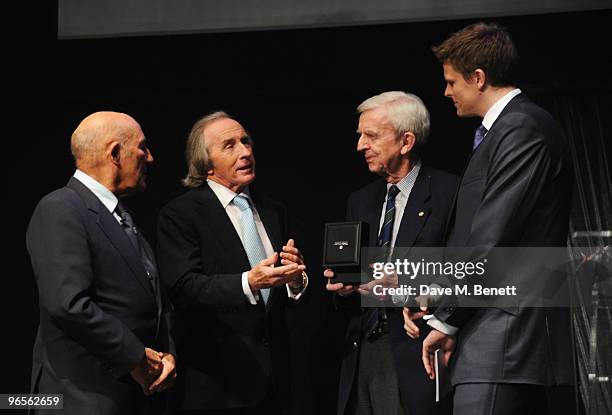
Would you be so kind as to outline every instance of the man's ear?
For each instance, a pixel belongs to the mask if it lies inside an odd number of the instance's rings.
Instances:
[[[106,152],[113,164],[118,165],[120,164],[121,148],[121,144],[117,141],[110,141],[112,142],[108,143]]]
[[[486,74],[482,69],[478,68],[476,69],[475,69],[472,75],[472,79],[476,84],[478,86],[479,90],[483,90],[485,87],[487,79]]]
[[[416,140],[415,134],[409,131],[410,132],[405,132],[401,138],[402,142],[402,146],[400,152],[402,155],[406,155],[410,153],[414,147]]]

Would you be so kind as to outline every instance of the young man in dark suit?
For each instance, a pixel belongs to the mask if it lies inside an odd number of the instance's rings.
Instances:
[[[477,247],[485,252],[493,247],[564,246],[568,230],[572,177],[566,142],[561,130],[550,114],[533,103],[517,88],[514,77],[518,59],[515,47],[507,32],[496,24],[477,23],[461,30],[433,49],[443,66],[446,83],[445,96],[452,99],[459,117],[482,117],[482,123],[474,137],[473,152],[463,175],[453,210],[447,245],[451,247]],[[469,308],[457,307],[456,300],[448,298],[427,323],[434,328],[423,343],[423,361],[428,372],[433,378],[432,363],[434,350],[441,347],[445,364],[454,355],[451,361],[452,382],[455,387],[454,400],[454,414],[545,414],[547,385],[571,382],[569,326],[567,312],[542,308],[509,307]]]
[[[396,249],[418,246],[425,247],[441,246],[447,219],[458,182],[457,177],[423,165],[420,160],[421,151],[427,139],[430,127],[429,113],[418,96],[397,91],[391,91],[369,98],[358,107],[359,118],[357,151],[363,152],[369,170],[382,177],[350,195],[347,210],[347,221],[363,221],[369,225],[369,246]],[[399,309],[389,308],[382,312],[376,308],[360,308],[360,295],[370,295],[370,285],[364,284],[358,287],[329,281],[326,288],[340,296],[338,303],[343,305],[351,315],[347,335],[339,388],[338,415],[398,414],[425,415],[449,413],[448,401],[435,404],[435,383],[428,379],[420,364],[421,340],[413,340],[406,336],[403,327],[404,323]],[[326,270],[324,275],[329,278],[335,276],[331,270]],[[375,327],[370,327],[369,321],[374,321]]]
[[[124,209],[121,199],[131,193],[144,190],[147,166],[154,161],[141,128],[135,120],[126,114],[110,112],[97,112],[85,118],[72,135],[71,147],[76,163],[77,170],[66,186],[45,196],[35,209],[27,231],[27,245],[38,287],[40,302],[40,323],[34,346],[32,377],[32,392],[42,394],[63,394],[63,414],[140,414],[154,412],[154,408],[145,396],[172,386],[176,374],[173,342],[169,334],[169,311],[163,298],[152,250],[145,239],[136,231],[130,214]]]
[[[287,240],[287,217],[283,206],[258,194],[249,185],[255,180],[255,161],[251,139],[241,124],[223,112],[215,112],[204,117],[194,124],[187,142],[188,174],[182,183],[191,189],[164,207],[160,214],[158,229],[158,253],[162,278],[176,307],[177,343],[180,377],[171,399],[173,409],[201,414],[275,414],[287,407],[289,355],[288,338],[284,309],[301,297],[307,285],[303,258],[292,239]]]

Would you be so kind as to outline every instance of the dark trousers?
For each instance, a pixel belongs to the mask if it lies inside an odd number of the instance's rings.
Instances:
[[[257,405],[252,407],[221,409],[184,410],[177,410],[169,412],[172,415],[283,415],[289,412],[282,410],[279,404],[276,395],[270,390],[263,401]]]
[[[546,415],[546,391],[544,386],[524,384],[494,383],[474,383],[470,384],[460,384],[455,386],[453,405],[453,415]]]
[[[390,337],[388,333],[383,333],[371,341],[364,339],[360,352],[356,380],[353,386],[346,413],[348,415],[403,415],[403,411],[400,398],[398,380],[391,350]]]

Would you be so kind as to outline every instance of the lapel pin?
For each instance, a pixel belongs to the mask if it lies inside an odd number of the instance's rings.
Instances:
[[[421,212],[418,212],[418,216],[421,217],[423,217],[425,213],[423,211],[419,211]]]

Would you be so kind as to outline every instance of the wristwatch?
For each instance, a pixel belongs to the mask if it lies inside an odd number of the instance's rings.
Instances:
[[[301,276],[292,281],[293,282],[298,282],[301,284],[298,286],[294,287],[290,284],[289,287],[292,291],[296,291],[298,292],[302,290],[306,284],[308,276],[307,275],[304,271],[302,271]]]

